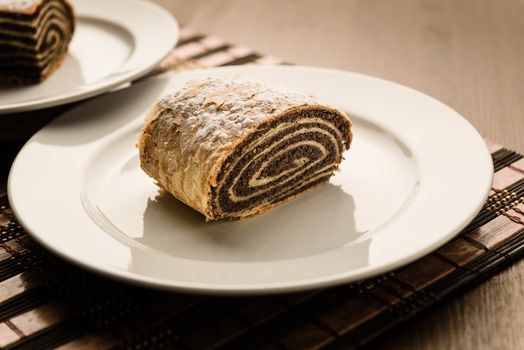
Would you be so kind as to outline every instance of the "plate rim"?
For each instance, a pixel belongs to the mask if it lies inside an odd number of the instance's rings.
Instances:
[[[156,16],[162,16],[164,24],[168,24],[172,28],[169,32],[173,36],[164,38],[161,45],[165,46],[158,53],[157,58],[133,70],[126,72],[126,63],[110,74],[109,76],[117,75],[109,79],[105,76],[94,82],[82,86],[88,86],[93,85],[88,90],[78,89],[71,93],[63,93],[58,95],[50,96],[29,101],[17,102],[5,105],[0,105],[0,118],[4,115],[26,112],[64,105],[70,103],[84,100],[107,92],[122,85],[130,82],[148,73],[164,59],[168,56],[178,41],[180,34],[180,27],[175,17],[169,12],[161,6],[151,1],[131,0],[116,0],[127,6],[140,6],[144,8],[148,8],[151,13],[156,12]],[[129,32],[129,28],[114,20],[112,21],[106,17],[94,16],[89,13],[85,14],[77,10],[77,6],[74,3],[77,18],[84,16],[90,18],[99,19],[124,28]],[[98,7],[94,0],[72,0],[73,3],[78,1],[87,3],[90,8],[96,8],[100,14],[104,11],[104,7]],[[135,47],[126,62],[130,61],[138,53]],[[96,0],[98,4],[104,2],[104,0]]]
[[[437,99],[413,88],[388,80],[364,74],[334,69],[303,66],[269,66],[235,66],[215,68],[204,68],[178,73],[177,75],[192,75],[208,71],[225,70],[239,70],[256,69],[281,70],[285,69],[324,72],[328,72],[372,80],[387,84],[396,88],[406,89],[411,93],[420,95],[444,107],[465,122],[474,136],[480,140],[484,146],[483,152],[486,157],[488,168],[488,172],[484,175],[486,184],[482,196],[483,200],[476,204],[475,209],[464,219],[463,223],[447,234],[441,236],[432,244],[390,264],[371,268],[361,268],[354,270],[348,275],[347,271],[343,273],[333,274],[326,276],[305,279],[291,285],[287,282],[253,284],[243,285],[224,284],[186,283],[138,274],[108,266],[104,269],[85,262],[58,250],[40,237],[32,232],[29,227],[19,215],[13,195],[12,173],[19,158],[29,144],[40,132],[34,135],[23,147],[13,163],[8,180],[8,191],[10,204],[22,227],[37,241],[56,254],[75,264],[108,277],[129,283],[159,289],[210,295],[253,295],[285,293],[328,287],[357,281],[379,275],[406,265],[430,253],[450,240],[465,227],[469,224],[484,204],[491,188],[491,182],[493,174],[493,165],[490,154],[481,136],[471,123],[450,107]],[[58,119],[74,114],[79,106],[61,115]],[[126,125],[130,124],[134,119],[130,119]],[[166,76],[167,81],[172,78]]]

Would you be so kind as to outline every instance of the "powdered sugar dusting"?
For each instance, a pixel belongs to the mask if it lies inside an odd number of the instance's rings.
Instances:
[[[37,4],[41,2],[43,0],[0,0],[0,9],[6,10],[8,11],[17,12],[26,11],[32,8]]]
[[[263,83],[248,81],[241,79],[227,79],[209,78],[207,79],[190,81],[175,93],[164,96],[159,102],[160,109],[171,111],[170,123],[180,126],[192,136],[192,144],[202,146],[202,144],[212,147],[237,138],[268,118],[293,106],[314,104],[318,103],[314,98],[296,92],[281,88],[277,88]]]

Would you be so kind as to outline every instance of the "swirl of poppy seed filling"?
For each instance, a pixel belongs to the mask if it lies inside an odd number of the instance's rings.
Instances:
[[[73,9],[65,0],[41,0],[39,1],[22,2],[16,7],[0,8],[0,81],[20,83],[35,83],[41,81],[51,74],[62,62],[75,29]]]
[[[212,209],[217,217],[235,217],[243,215],[251,215],[282,202],[322,183],[327,182],[342,159],[342,152],[349,147],[349,142],[342,137],[348,134],[349,125],[335,113],[319,108],[311,108],[290,113],[274,121],[262,125],[233,152],[224,163],[218,176],[218,184],[212,191]]]

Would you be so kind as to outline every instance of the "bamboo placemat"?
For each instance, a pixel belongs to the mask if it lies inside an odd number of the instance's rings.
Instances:
[[[338,287],[290,295],[238,298],[203,297],[147,290],[108,280],[77,268],[52,255],[37,245],[18,224],[10,209],[6,196],[0,197],[0,347],[5,349],[20,348],[98,349],[105,348],[156,349],[203,349],[218,348],[245,349],[261,348],[265,349],[350,348],[364,344],[396,325],[414,316],[448,296],[495,273],[524,254],[524,160],[520,154],[488,142],[496,171],[489,199],[475,219],[455,239],[436,251],[407,266],[376,278]],[[217,38],[195,34],[185,28],[178,46],[152,75],[175,70],[238,64],[283,63],[276,58],[260,55],[246,48],[227,44]],[[0,161],[4,167],[11,162],[7,152]]]

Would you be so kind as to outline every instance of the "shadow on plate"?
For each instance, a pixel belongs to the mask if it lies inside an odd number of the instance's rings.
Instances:
[[[234,221],[205,222],[204,216],[182,203],[166,192],[162,190],[154,200],[149,200],[144,216],[143,236],[136,240],[146,246],[183,258],[212,261],[245,262],[272,261],[298,258],[315,255],[341,248],[361,237],[364,232],[357,232],[354,213],[355,207],[353,198],[340,187],[332,184],[326,184],[298,199],[272,210],[268,213],[255,217]],[[356,243],[361,244],[359,256],[355,263],[365,265],[368,260],[369,241]]]

